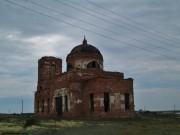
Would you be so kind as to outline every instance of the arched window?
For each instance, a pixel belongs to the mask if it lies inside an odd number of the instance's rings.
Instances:
[[[42,100],[42,112],[44,112],[44,100]]]
[[[130,94],[128,93],[126,93],[124,94],[125,98],[125,110],[129,110],[130,108]]]
[[[43,63],[40,64],[40,69],[44,68],[43,67]]]
[[[39,100],[37,100],[37,113],[39,113]]]
[[[50,99],[48,97],[47,104],[47,114],[49,114],[50,110]]]
[[[51,65],[51,76],[54,76],[56,71],[56,65],[52,64],[54,65]]]
[[[90,68],[100,68],[99,64],[95,61],[91,61],[93,62],[88,63],[87,67]]]
[[[110,110],[110,99],[109,92],[105,92],[104,95],[104,111],[107,112]]]
[[[66,113],[68,110],[68,97],[67,94],[64,98],[65,108]]]
[[[93,112],[94,110],[94,94],[92,92],[89,97],[90,97],[90,112]]]
[[[74,67],[70,64],[67,64],[67,71],[74,69],[72,68]]]

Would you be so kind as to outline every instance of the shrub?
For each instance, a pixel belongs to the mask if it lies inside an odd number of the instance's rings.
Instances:
[[[38,125],[39,124],[39,120],[38,120],[34,118],[29,118],[31,119],[28,119],[25,121],[24,128],[26,128],[33,125]]]

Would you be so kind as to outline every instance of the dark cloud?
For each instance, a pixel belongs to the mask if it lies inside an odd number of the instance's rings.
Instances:
[[[175,51],[180,53],[180,49],[171,45],[179,46],[179,41],[172,37],[180,38],[180,30],[179,20],[180,22],[179,11],[180,1],[178,0],[167,1],[161,0],[158,1],[154,0],[143,1],[145,0],[131,0],[121,1],[115,0],[107,1],[101,0],[96,3],[133,20],[141,23],[144,25],[139,25],[120,16],[111,13],[86,1],[79,0],[73,1],[82,6],[76,5],[68,1],[61,1],[71,6],[67,6],[53,0],[34,0],[32,1],[62,13],[64,13],[81,20],[88,22],[86,23],[54,12],[32,4],[24,0],[15,1],[11,0],[11,1],[48,15],[63,21],[60,21],[47,17],[8,3],[4,1],[0,1],[0,62],[0,93],[1,97],[15,97],[19,95],[27,97],[33,97],[33,93],[36,89],[37,75],[37,62],[43,55],[50,55],[63,58],[63,70],[66,70],[66,57],[73,47],[81,43],[85,34],[89,43],[95,46],[100,50],[104,57],[104,64],[105,70],[123,72],[126,78],[130,77],[134,78],[135,98],[136,109],[143,108],[143,106],[149,106],[149,109],[155,110],[162,109],[171,109],[171,104],[178,104],[177,98],[180,78],[180,65],[178,60],[174,60],[157,54],[161,54],[179,59],[179,54],[168,51],[168,50]],[[86,8],[90,8],[94,11],[102,13],[108,16],[120,20],[117,21],[90,11]],[[140,28],[154,34],[157,34],[176,42],[170,41],[145,32],[136,28]],[[91,25],[87,24],[91,23],[109,30],[114,32],[109,32]],[[149,26],[154,29],[162,32],[163,33],[158,33],[144,26],[145,25]],[[85,13],[87,12],[98,17],[91,16]],[[169,104],[165,98],[167,98],[172,101]],[[141,42],[131,39],[134,38],[143,41]],[[144,42],[154,45],[156,46],[150,46]],[[143,48],[150,51],[143,50],[136,47]],[[121,36],[121,34],[130,37],[130,38]],[[74,9],[77,8],[84,11],[84,12]],[[105,19],[111,22],[104,21],[101,19]],[[165,50],[157,47],[161,47],[167,49]],[[134,27],[127,25],[128,24],[133,25]],[[102,36],[110,37],[109,39]],[[152,97],[153,99],[153,106],[152,103]],[[164,105],[165,102],[168,106]],[[160,42],[154,39],[162,41]],[[123,21],[123,23],[118,21]],[[166,35],[171,35],[171,37]],[[66,24],[68,23],[73,25]],[[99,34],[104,36],[97,35]],[[162,108],[158,107],[163,106]]]

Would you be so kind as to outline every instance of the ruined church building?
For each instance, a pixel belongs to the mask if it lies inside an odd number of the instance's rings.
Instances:
[[[50,56],[46,56],[39,59],[38,64],[38,82],[37,91],[35,92],[34,109],[36,116],[65,117],[84,117],[107,118],[114,118],[133,117],[134,113],[134,105],[133,82],[132,78],[125,79],[123,73],[117,72],[104,71],[103,62],[103,57],[100,51],[95,47],[87,43],[87,41],[84,37],[83,43],[73,48],[67,56],[66,60],[67,64],[67,71],[62,73],[62,59]]]

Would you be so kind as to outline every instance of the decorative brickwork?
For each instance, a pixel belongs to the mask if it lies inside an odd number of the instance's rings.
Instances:
[[[62,74],[62,59],[49,56],[42,57],[38,62],[38,83],[37,90],[35,93],[35,98],[34,109],[36,116],[69,117],[86,117],[109,118],[113,118],[134,117],[134,105],[133,82],[133,78],[124,79],[123,73],[117,72],[111,72],[103,70],[103,57],[98,49],[91,45],[87,44],[87,40],[84,39],[83,43],[75,47],[68,55],[66,60],[67,64],[67,71]]]

